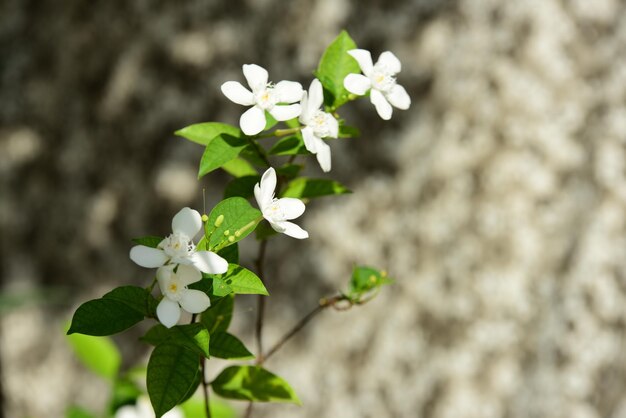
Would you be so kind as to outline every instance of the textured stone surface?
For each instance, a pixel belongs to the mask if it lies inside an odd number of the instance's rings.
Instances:
[[[237,121],[240,109],[220,96],[218,86],[225,80],[240,79],[240,64],[255,62],[267,67],[273,80],[294,79],[307,83],[323,48],[345,26],[361,46],[377,52],[392,50],[404,61],[400,81],[413,97],[413,107],[384,124],[365,100],[344,114],[367,133],[360,140],[333,142],[333,175],[352,187],[353,195],[311,203],[304,224],[312,239],[295,244],[283,237],[270,245],[267,342],[275,341],[318,297],[343,286],[353,262],[385,266],[398,281],[368,305],[343,313],[325,312],[267,365],[293,383],[305,406],[258,406],[257,416],[320,417],[626,417],[626,357],[623,340],[626,323],[626,7],[618,0],[440,1],[253,1],[162,3],[142,1],[93,5],[82,1],[42,2],[7,0],[0,5],[0,192],[1,263],[4,294],[30,296],[2,316],[0,345],[7,417],[59,416],[72,398],[97,409],[105,400],[104,384],[77,367],[57,330],[78,302],[102,293],[113,284],[146,281],[146,274],[127,259],[129,237],[167,230],[170,217],[182,204],[202,207],[200,188],[207,188],[208,206],[216,202],[223,175],[196,183],[194,173],[201,149],[171,136],[172,130],[203,120]],[[241,299],[235,325],[251,344],[252,299]],[[122,344],[131,356],[140,357],[130,338]],[[31,295],[43,286],[46,301]],[[252,257],[253,243],[243,253]]]

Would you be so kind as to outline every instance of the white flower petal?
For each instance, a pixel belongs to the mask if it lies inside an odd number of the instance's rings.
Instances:
[[[202,279],[202,275],[198,268],[191,265],[184,265],[180,264],[176,272],[176,275],[181,281],[184,285],[188,285],[199,281]]]
[[[225,259],[218,255],[212,252],[208,251],[198,251],[192,255],[193,265],[199,270],[205,273],[210,274],[220,274],[225,273],[228,269],[228,263]]]
[[[292,103],[300,101],[302,97],[303,93],[302,85],[300,83],[291,81],[281,81],[276,84],[274,88],[274,93],[278,94],[278,102],[283,103]]]
[[[299,116],[301,113],[301,108],[300,104],[294,104],[290,105],[279,105],[275,106],[269,111],[272,116],[278,121],[284,121],[292,119]]]
[[[268,80],[268,72],[264,68],[259,66],[255,64],[246,64],[242,66],[243,72],[246,79],[253,92],[260,90],[266,87]]]
[[[277,179],[275,171],[273,167],[269,167],[264,173],[260,181],[261,182],[256,185],[260,185],[258,194],[257,195],[255,186],[255,195],[258,205],[262,209],[268,206],[272,203],[277,182]]]
[[[159,320],[165,327],[170,328],[177,324],[180,318],[181,313],[180,308],[178,303],[171,300],[166,297],[164,297],[161,301],[157,307],[157,316]]]
[[[173,264],[169,264],[158,268],[156,273],[156,277],[159,282],[168,282],[170,279],[173,273],[173,269],[177,266]]]
[[[303,124],[308,124],[317,109],[315,109],[311,106],[309,106],[308,96],[306,91],[304,91],[302,98],[300,102],[301,108],[301,113],[299,117],[299,121]]]
[[[202,229],[202,223],[201,216],[198,211],[185,207],[178,212],[172,219],[172,231],[175,233],[180,233],[185,235],[191,239]]]
[[[380,55],[376,65],[382,64],[388,70],[395,74],[401,72],[401,63],[397,57],[393,53],[389,51],[385,51]]]
[[[254,104],[254,98],[253,93],[244,87],[241,83],[234,81],[229,81],[222,84],[221,89],[223,93],[227,98],[235,103],[246,106]]]
[[[310,98],[309,106],[314,112],[320,108],[323,104],[324,99],[323,92],[323,88],[321,83],[318,79],[314,79],[311,84],[309,88],[309,92]]]
[[[358,95],[364,95],[371,87],[371,83],[370,79],[365,76],[361,74],[353,74],[355,73],[346,75],[344,82],[344,87],[351,93]]]
[[[318,151],[316,155],[318,162],[320,166],[324,172],[329,172],[331,169],[331,153],[330,146],[320,138],[317,148]]]
[[[286,235],[290,236],[297,239],[304,239],[309,237],[308,232],[304,230],[299,226],[291,222],[286,221],[280,223],[281,232]]]
[[[303,202],[299,199],[295,198],[281,198],[276,202],[284,216],[284,219],[288,220],[297,218],[303,214],[305,210],[305,206]]]
[[[315,135],[313,129],[309,127],[305,127],[301,132],[302,134],[304,143],[307,150],[313,154],[317,154],[317,146],[316,148],[317,143],[316,139],[318,139]]]
[[[330,133],[329,137],[333,138],[337,138],[339,135],[339,125],[337,120],[333,117],[327,122],[330,124],[329,129]]]
[[[138,245],[131,248],[130,253],[130,259],[140,266],[148,268],[155,268],[163,266],[168,260],[168,256],[161,249],[148,247],[143,245]]]
[[[406,91],[402,86],[396,84],[389,93],[385,96],[390,103],[390,104],[399,109],[406,110],[410,107],[411,101],[410,97]]]
[[[372,73],[373,65],[371,55],[368,50],[360,49],[355,49],[347,51],[358,63],[363,73],[367,76]]]
[[[372,89],[370,95],[371,103],[375,105],[377,111],[380,117],[385,120],[389,120],[392,115],[392,107],[387,101],[383,94],[379,91],[375,89]]]
[[[182,296],[180,303],[181,307],[186,311],[193,314],[196,313],[200,313],[206,310],[210,305],[210,300],[208,296],[203,292],[198,290],[188,289]]]
[[[256,106],[254,106],[244,112],[240,118],[240,126],[243,132],[247,135],[255,135],[261,132],[264,128],[266,124],[265,113],[262,109]]]

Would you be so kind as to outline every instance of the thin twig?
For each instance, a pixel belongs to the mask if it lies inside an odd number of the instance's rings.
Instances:
[[[274,354],[276,352],[283,347],[284,344],[300,331],[318,314],[328,307],[338,308],[336,304],[347,299],[343,294],[329,298],[321,299],[317,307],[306,315],[288,332],[263,356],[259,359],[257,359],[257,364],[261,364]]]
[[[262,335],[264,319],[265,297],[262,295],[258,295],[257,300],[258,304],[257,317],[255,332],[258,354],[257,359],[262,359],[263,353]],[[267,244],[267,240],[262,240],[259,246],[258,256],[256,260],[256,268],[258,276],[263,280],[264,272],[263,274],[264,265],[264,261]]]
[[[204,399],[205,408],[205,412],[206,418],[211,418],[211,414],[209,396],[209,385],[206,379],[206,369],[205,371],[206,364],[206,360],[203,356],[201,359],[201,366],[202,380]]]
[[[264,316],[265,302],[265,297],[262,295],[257,295],[257,317],[255,331],[255,336],[257,344],[257,359],[263,359],[263,352],[262,337]],[[258,255],[255,262],[256,266],[256,273],[263,283],[264,272],[263,274],[264,266],[264,261],[267,244],[267,240],[262,240],[259,245]],[[244,416],[246,418],[250,418],[252,413],[253,405],[252,401],[249,403]]]

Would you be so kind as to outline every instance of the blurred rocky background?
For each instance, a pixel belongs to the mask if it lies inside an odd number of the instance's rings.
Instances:
[[[60,417],[70,402],[101,410],[107,397],[107,385],[78,365],[63,338],[63,324],[81,302],[101,295],[116,284],[145,284],[150,275],[129,261],[130,237],[168,232],[171,216],[185,204],[202,209],[202,187],[207,189],[207,208],[217,202],[227,175],[217,173],[199,182],[194,179],[202,148],[172,135],[173,130],[201,121],[236,122],[242,108],[227,101],[218,90],[222,81],[242,80],[241,64],[256,63],[268,68],[272,80],[291,79],[307,85],[324,47],[345,27],[361,47],[377,53],[391,49],[404,63],[399,79],[414,99],[410,111],[396,111],[390,123],[381,121],[367,100],[353,106],[342,114],[365,133],[360,139],[333,141],[333,175],[354,190],[353,195],[311,203],[302,223],[312,237],[301,243],[282,236],[270,242],[267,280],[270,293],[266,339],[271,344],[322,296],[344,286],[354,262],[385,267],[398,281],[368,305],[342,313],[326,311],[266,365],[292,383],[305,406],[263,405],[256,408],[256,417],[477,417],[626,418],[626,4],[619,0],[411,0],[299,0],[161,1],[1,0],[0,5],[0,316],[0,362],[4,417]],[[241,297],[235,326],[251,348],[255,300]],[[141,359],[146,351],[134,341],[141,329],[116,337],[128,359]],[[251,261],[256,244],[250,239],[242,253]],[[215,362],[210,372],[216,374],[223,365]],[[322,176],[314,162],[310,173]]]

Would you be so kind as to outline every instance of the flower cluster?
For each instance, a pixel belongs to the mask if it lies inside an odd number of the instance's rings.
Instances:
[[[210,305],[210,299],[203,291],[188,289],[187,285],[200,281],[203,273],[212,274],[222,274],[228,270],[228,262],[218,255],[210,251],[198,251],[192,239],[202,228],[202,220],[200,214],[196,211],[187,207],[180,210],[174,217],[172,221],[172,233],[158,244],[157,248],[153,248],[143,245],[134,246],[130,251],[130,259],[142,267],[158,269],[156,275],[160,290],[164,296],[157,308],[157,316],[162,324],[169,328],[176,325],[181,315],[180,307],[190,313],[199,313],[205,311]]]
[[[268,72],[263,68],[255,64],[245,64],[242,69],[250,90],[237,81],[228,81],[222,84],[221,90],[228,99],[243,106],[252,106],[241,115],[239,123],[242,130],[246,135],[253,136],[263,131],[267,123],[266,112],[278,121],[286,121],[297,117],[302,126],[301,132],[306,149],[316,156],[322,170],[327,173],[331,168],[331,154],[329,145],[322,139],[327,138],[337,138],[339,134],[339,123],[333,114],[321,110],[324,100],[322,84],[317,78],[313,80],[307,93],[298,82],[288,81],[281,81],[275,84],[269,82]],[[343,83],[346,90],[354,95],[362,96],[370,92],[370,99],[382,119],[389,120],[392,114],[392,106],[405,110],[410,107],[410,98],[404,88],[396,83],[396,75],[401,69],[401,63],[394,54],[388,51],[382,53],[377,63],[373,64],[370,52],[362,49],[354,49],[347,52],[358,62],[363,74],[347,74]]]

